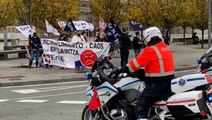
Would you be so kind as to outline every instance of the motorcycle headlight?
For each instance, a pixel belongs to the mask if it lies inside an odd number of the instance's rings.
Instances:
[[[207,100],[208,102],[212,102],[212,93],[211,93],[207,95]]]

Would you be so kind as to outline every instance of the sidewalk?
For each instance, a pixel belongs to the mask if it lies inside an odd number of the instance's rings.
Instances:
[[[55,67],[55,65],[52,69],[40,68],[34,68],[28,69],[28,67],[23,67],[23,65],[28,63],[28,59],[12,59],[8,60],[4,60],[0,61],[0,67],[1,65],[0,74],[0,86],[20,85],[29,84],[48,83],[59,82],[63,82],[81,80],[85,80],[84,75],[84,73],[76,73],[76,71],[71,69],[60,69],[59,67]],[[188,69],[194,69],[198,66],[196,62],[198,58],[199,59],[207,49],[202,49],[201,50],[200,45],[184,45],[181,43],[173,43],[169,46],[172,51],[173,51],[176,71]],[[120,66],[120,58],[118,53],[116,53],[114,57],[112,59],[112,63],[117,66]],[[131,49],[130,54],[130,59],[134,58],[134,53]],[[207,46],[206,44],[205,47]]]

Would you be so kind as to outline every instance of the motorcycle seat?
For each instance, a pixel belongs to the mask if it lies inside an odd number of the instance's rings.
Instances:
[[[161,99],[162,97],[162,100],[166,101],[167,99],[173,95],[174,95],[174,93],[170,91],[170,92],[162,94]]]

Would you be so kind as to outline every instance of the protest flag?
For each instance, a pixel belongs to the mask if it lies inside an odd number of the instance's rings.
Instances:
[[[65,30],[64,29],[67,23],[66,21],[63,21],[59,19],[56,19],[56,21],[61,29],[61,30]]]
[[[73,32],[77,30],[71,18],[70,18],[66,25],[64,29],[64,31]]]
[[[59,37],[60,34],[57,29],[56,29],[46,20],[45,20],[47,32],[50,33],[55,34],[53,35],[58,35]]]
[[[29,25],[23,25],[21,26],[17,26],[16,29],[18,29],[26,38],[30,38],[29,37],[30,34],[32,36],[35,31],[36,33],[35,26]]]
[[[88,30],[93,31],[94,29],[94,25],[91,23],[89,23],[85,21],[80,20],[78,21],[72,21],[73,24],[76,30]],[[66,28],[67,22],[59,20],[58,18],[56,21],[61,29],[64,30],[65,26]]]
[[[133,20],[129,20],[131,26],[134,31],[141,31],[146,29],[147,27],[145,25],[141,25],[140,23]]]
[[[105,32],[108,40],[111,42],[116,41],[114,40],[119,39],[117,38],[121,35],[119,34],[122,34],[122,31],[121,30],[115,22],[114,20],[111,20],[109,24],[108,22],[106,29],[105,27]]]
[[[107,25],[106,22],[104,22],[103,18],[100,17],[99,22],[99,30],[100,30],[104,31]]]
[[[88,106],[90,110],[94,110],[98,109],[101,105],[100,100],[99,101],[97,90],[95,85],[93,89],[94,93],[88,105]]]

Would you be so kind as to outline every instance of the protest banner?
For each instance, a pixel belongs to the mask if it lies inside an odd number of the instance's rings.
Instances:
[[[51,33],[55,35],[59,36],[60,34],[57,29],[56,29],[46,20],[45,19],[46,29],[48,33]]]
[[[45,39],[41,39],[41,43],[43,48],[44,54],[48,54],[50,58],[50,64],[62,67],[71,68],[78,68],[80,67],[91,68],[96,60],[100,57],[107,56],[110,48],[109,45],[109,43],[103,42],[86,42],[74,43],[62,41],[58,41],[51,39],[47,39],[43,38]]]
[[[22,26],[17,26],[16,29],[18,29],[26,38],[30,38],[29,37],[30,34],[32,36],[35,31],[36,33],[35,26],[28,25],[24,25]]]

